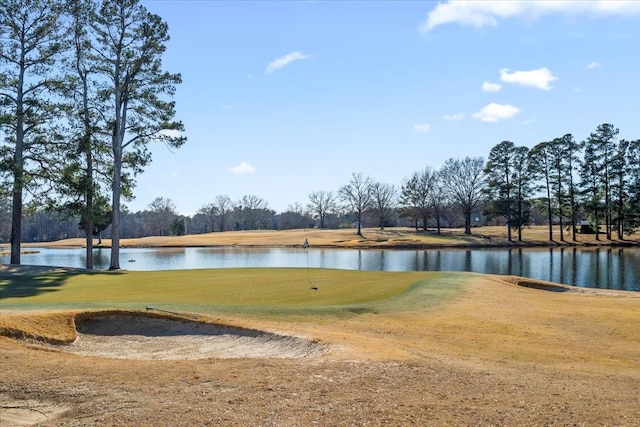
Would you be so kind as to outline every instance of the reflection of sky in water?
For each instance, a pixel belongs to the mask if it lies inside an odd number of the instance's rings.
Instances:
[[[140,271],[170,269],[262,267],[303,267],[383,271],[473,271],[483,273],[515,275],[587,287],[634,290],[640,291],[640,248],[612,248],[590,249],[566,248],[489,249],[379,250],[335,249],[267,248],[124,248],[120,252],[120,265],[123,269]],[[40,249],[38,254],[22,254],[22,264],[65,266],[83,268],[85,249]],[[97,269],[108,269],[110,249],[94,250],[94,264]],[[0,256],[0,262],[9,262],[9,256]]]

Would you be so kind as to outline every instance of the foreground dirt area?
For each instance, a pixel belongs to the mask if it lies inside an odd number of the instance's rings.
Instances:
[[[0,312],[0,330],[10,337],[0,337],[0,425],[84,426],[89,425],[333,426],[518,425],[590,426],[595,425],[640,426],[640,328],[640,297],[634,293],[582,290],[525,282],[520,279],[475,275],[460,297],[436,307],[411,303],[393,310],[339,317],[314,316],[294,320],[193,315],[178,316],[166,313],[130,312]],[[272,334],[266,343],[285,337],[282,353],[266,356],[251,352],[224,358],[205,354],[205,358],[188,358],[188,354],[203,353],[203,344],[185,345],[177,350],[185,358],[163,357],[181,338],[207,340],[225,334],[232,340],[242,335],[238,330]],[[101,356],[69,353],[69,342],[82,342],[84,333],[102,341]],[[201,329],[211,322],[228,329],[203,333]],[[293,341],[309,350],[287,355]],[[147,356],[134,357],[136,339]],[[163,338],[178,340],[173,345]]]

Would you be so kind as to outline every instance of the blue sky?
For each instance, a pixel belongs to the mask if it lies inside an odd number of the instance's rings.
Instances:
[[[145,0],[141,3],[169,23],[171,38],[164,60],[165,70],[182,73],[183,81],[176,94],[178,118],[184,122],[188,141],[182,148],[172,151],[163,146],[153,146],[153,162],[139,178],[134,201],[126,203],[132,211],[144,210],[155,197],[171,198],[181,213],[191,214],[223,193],[235,201],[250,193],[264,199],[278,213],[297,203],[306,206],[312,190],[336,191],[359,171],[377,181],[401,186],[403,179],[427,166],[438,168],[450,157],[487,156],[492,146],[506,139],[527,147],[570,133],[581,142],[601,123],[612,123],[620,129],[620,138],[640,140],[640,1],[442,2],[420,1],[233,1]]]

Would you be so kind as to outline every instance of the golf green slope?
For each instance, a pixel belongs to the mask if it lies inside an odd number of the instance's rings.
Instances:
[[[82,270],[3,271],[0,275],[0,309],[141,308],[148,306],[166,309],[175,309],[206,313],[211,312],[254,314],[285,314],[294,315],[318,313],[345,313],[394,310],[437,305],[461,293],[461,283],[472,276],[463,273],[397,272],[377,272],[315,269],[252,268],[248,269],[214,269],[141,272],[124,271],[112,272],[89,272]]]

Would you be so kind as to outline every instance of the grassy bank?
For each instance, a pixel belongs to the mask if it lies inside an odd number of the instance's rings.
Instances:
[[[321,230],[316,229],[232,231],[180,236],[156,236],[133,239],[121,239],[121,247],[195,247],[218,246],[281,247],[300,247],[307,239],[312,247],[341,248],[417,248],[444,247],[498,247],[575,245],[580,246],[607,245],[638,245],[640,240],[639,236],[625,236],[624,240],[615,239],[607,240],[602,234],[597,242],[592,234],[579,234],[574,242],[567,230],[564,234],[565,241],[561,241],[558,228],[554,229],[553,241],[549,239],[547,226],[532,226],[524,229],[522,242],[516,241],[516,236],[512,242],[507,240],[506,228],[502,226],[473,227],[473,234],[465,235],[463,229],[442,229],[439,236],[433,228],[426,231],[409,228],[389,228],[382,230],[375,228],[363,229],[362,236],[358,236],[353,229]],[[24,244],[25,249],[32,246],[71,247],[83,247],[84,239],[68,239],[54,242]],[[110,241],[106,238],[99,246],[110,247]]]

